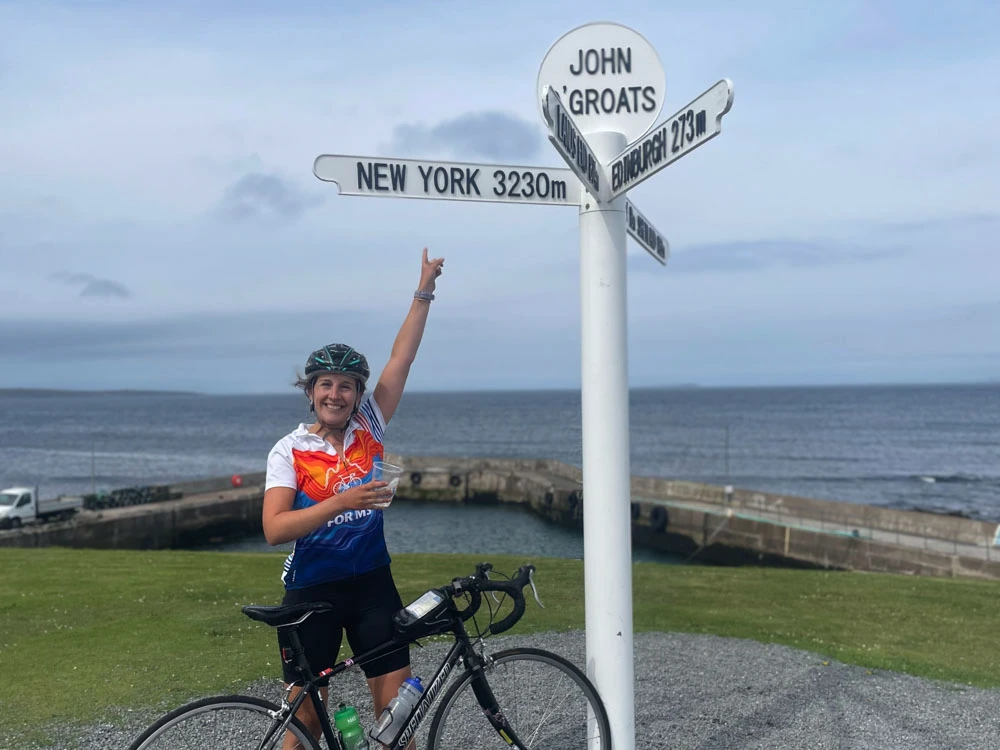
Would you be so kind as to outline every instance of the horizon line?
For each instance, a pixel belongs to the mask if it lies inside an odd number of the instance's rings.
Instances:
[[[808,389],[902,387],[996,386],[1000,386],[1000,378],[980,380],[902,381],[881,381],[850,383],[794,383],[711,385],[692,383],[629,386],[629,391],[678,390],[717,390]],[[138,388],[111,388],[69,389],[15,386],[11,387],[0,387],[0,396],[57,395],[163,395],[190,396],[286,396],[295,395],[295,390],[273,391],[215,392],[188,389]],[[522,388],[494,387],[459,389],[410,389],[405,392],[415,395],[516,393],[551,393],[580,392],[582,388],[576,386],[527,387]]]

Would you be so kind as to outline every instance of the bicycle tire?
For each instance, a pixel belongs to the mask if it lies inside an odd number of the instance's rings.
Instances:
[[[611,750],[611,730],[605,707],[592,683],[578,667],[560,655],[540,649],[516,648],[492,654],[492,666],[487,668],[486,678],[503,713],[527,748],[581,750],[588,748]],[[466,672],[448,688],[433,719],[428,738],[429,750],[496,748],[507,744],[485,717],[472,689],[473,672]],[[554,701],[564,692],[566,697],[581,696],[585,702],[561,722],[555,722],[543,734],[541,722],[553,717]],[[539,672],[547,672],[533,692],[524,689],[513,673],[515,667],[530,677]],[[560,684],[565,687],[557,693]],[[538,714],[538,726],[534,714]]]
[[[129,746],[129,750],[179,750],[210,747],[214,750],[257,750],[273,720],[269,713],[279,711],[278,705],[265,700],[249,696],[230,695],[201,699],[182,706],[163,716],[148,728]],[[293,717],[286,730],[291,732],[304,750],[320,750],[320,746],[301,722]],[[284,738],[279,732],[265,748],[279,749]],[[258,717],[263,721],[251,726],[252,721]]]

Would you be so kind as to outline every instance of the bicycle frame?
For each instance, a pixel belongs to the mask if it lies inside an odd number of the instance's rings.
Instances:
[[[493,565],[483,561],[472,576],[453,578],[450,584],[431,589],[392,615],[391,636],[381,645],[316,672],[310,667],[298,628],[308,617],[333,611],[334,604],[322,600],[275,606],[245,605],[241,611],[251,619],[278,629],[283,671],[295,675],[287,685],[279,705],[255,696],[225,695],[196,700],[172,710],[152,723],[130,747],[148,748],[162,741],[169,750],[189,732],[203,738],[207,725],[218,729],[219,737],[230,737],[245,747],[244,710],[258,719],[267,718],[263,739],[253,744],[257,750],[274,750],[275,743],[289,740],[289,731],[310,747],[325,739],[330,750],[346,750],[321,694],[329,691],[321,684],[351,668],[369,666],[374,660],[434,636],[450,635],[453,641],[408,716],[392,715],[395,736],[374,743],[386,750],[406,750],[443,690],[443,701],[432,717],[430,741],[450,746],[469,743],[455,737],[466,732],[492,734],[474,714],[477,703],[492,729],[510,746],[527,750],[499,706],[491,681],[498,687],[522,675],[516,665],[535,663],[569,679],[574,696],[580,693],[588,706],[586,721],[578,721],[589,741],[595,736],[610,740],[610,724],[601,699],[584,673],[567,659],[542,649],[515,648],[487,654],[484,647],[486,637],[508,631],[525,613],[524,589],[530,585],[537,601],[533,580],[535,565],[521,565],[514,576],[498,580],[488,577]],[[537,737],[550,716],[550,707],[529,702],[525,717],[526,737]],[[465,623],[476,616],[485,601],[489,609],[489,625],[483,629],[475,619],[473,636],[466,630]],[[308,699],[315,710],[309,729],[296,716]],[[522,691],[516,683],[511,688],[511,705],[520,708]],[[497,620],[506,598],[497,599],[496,592],[514,602],[509,614]],[[498,605],[496,609],[482,598],[489,593]],[[555,732],[564,733],[564,722],[554,723]],[[466,606],[458,607],[456,600],[463,598]],[[235,719],[234,729],[224,722]],[[599,735],[593,735],[595,718]]]
[[[440,633],[451,632],[455,640],[437,671],[410,714],[405,725],[386,746],[393,750],[404,750],[429,712],[434,701],[447,684],[455,667],[462,661],[466,671],[473,672],[473,690],[486,718],[507,744],[523,749],[522,744],[501,711],[483,673],[486,662],[477,652],[460,618],[456,616],[451,621],[448,628]],[[316,681],[327,677],[332,678],[371,659],[400,648],[406,648],[419,639],[398,640],[393,639],[364,653],[344,660],[314,676],[306,661],[297,633],[293,631],[290,635],[299,663],[300,671],[305,678],[302,690],[289,705],[288,716],[274,731],[281,731],[305,700],[307,695],[311,698],[328,744],[332,748],[343,748],[330,722],[327,710],[320,697]]]

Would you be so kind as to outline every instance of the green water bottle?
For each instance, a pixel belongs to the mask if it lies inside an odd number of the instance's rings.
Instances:
[[[334,715],[335,726],[339,733],[344,750],[369,750],[369,746],[357,712],[355,708],[341,703]]]

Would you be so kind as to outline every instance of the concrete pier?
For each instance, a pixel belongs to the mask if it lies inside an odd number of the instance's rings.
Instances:
[[[754,563],[939,576],[1000,579],[1000,551],[997,524],[951,516],[773,494],[658,478],[632,477],[630,505],[633,544],[685,556],[690,561],[728,565]],[[75,520],[0,532],[0,546],[50,546],[145,549],[182,547],[221,537],[259,533],[264,474],[242,475],[243,485],[234,489],[228,477],[175,484],[158,494],[176,499],[121,508],[82,512]],[[386,459],[406,467],[398,489],[396,502],[415,500],[469,504],[509,503],[522,505],[554,523],[581,529],[586,506],[581,469],[557,461],[403,456],[388,454]]]

